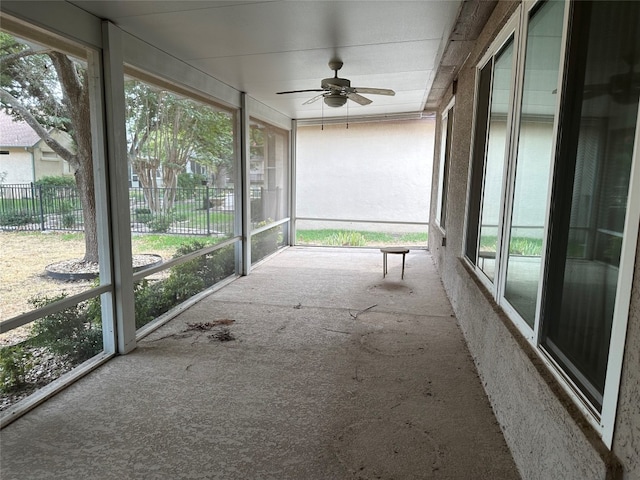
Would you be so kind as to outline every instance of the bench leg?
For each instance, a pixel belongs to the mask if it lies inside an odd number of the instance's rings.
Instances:
[[[403,252],[402,257],[402,272],[401,279],[405,278],[404,277],[405,261],[405,255]]]
[[[383,251],[383,279],[384,279],[387,273],[387,253],[384,253]]]

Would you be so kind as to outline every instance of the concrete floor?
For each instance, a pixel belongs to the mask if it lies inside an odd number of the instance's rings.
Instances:
[[[206,298],[142,341],[132,354],[112,360],[0,432],[0,478],[9,479],[378,479],[515,479],[520,478],[487,400],[429,253],[413,250],[407,257],[405,280],[400,280],[401,256],[389,256],[389,275],[382,280],[382,256],[378,250],[310,248],[290,248],[258,267],[254,272]],[[222,342],[210,337],[225,327],[220,326],[208,331],[188,330],[187,324],[231,320],[235,321],[226,327],[235,340]]]

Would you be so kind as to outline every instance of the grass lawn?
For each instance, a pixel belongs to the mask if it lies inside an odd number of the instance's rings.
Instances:
[[[46,266],[60,261],[81,258],[84,253],[84,237],[83,233],[37,232],[0,232],[0,297],[2,301],[0,305],[0,322],[33,309],[28,300],[37,296],[54,296],[63,292],[71,296],[93,287],[93,281],[66,282],[52,279],[44,274]],[[425,246],[427,242],[427,234],[395,234],[361,231],[327,230],[299,230],[297,236],[297,243],[304,245],[359,246],[381,246],[388,245]],[[132,239],[132,254],[158,254],[165,260],[171,259],[181,245],[194,240],[208,244],[214,244],[224,240],[224,237],[189,236],[154,234],[133,234]]]
[[[340,246],[355,246],[366,247],[398,245],[409,246],[426,246],[428,237],[426,233],[417,233],[397,234],[378,232],[331,229],[319,229],[317,230],[297,230],[296,235],[296,244],[305,245]]]
[[[33,309],[28,300],[37,296],[54,296],[63,292],[73,295],[89,289],[94,285],[92,281],[65,282],[45,276],[45,269],[47,265],[65,260],[80,258],[84,255],[84,237],[83,233],[35,232],[0,232],[0,322]],[[194,237],[171,235],[150,234],[148,235],[133,235],[132,240],[132,254],[150,253],[160,255],[165,260],[171,259],[179,246],[194,239],[202,242],[214,244],[225,238]]]

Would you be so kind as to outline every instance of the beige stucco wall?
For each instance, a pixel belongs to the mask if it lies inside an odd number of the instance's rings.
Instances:
[[[70,169],[68,164],[60,157],[54,154],[53,150],[42,141],[39,141],[33,149],[35,177],[35,180],[38,180],[45,176],[69,176],[73,174]],[[68,148],[72,148],[72,143],[67,135],[57,132],[52,132],[52,137],[64,146]],[[44,157],[43,152],[47,152],[48,156]]]
[[[8,155],[0,155],[0,174],[4,174],[4,184],[20,184],[29,183],[40,179],[45,176],[72,176],[73,174],[68,164],[60,157],[54,154],[53,150],[41,140],[35,144],[32,148],[18,147],[10,147],[1,149],[4,151],[9,151]],[[67,134],[57,132],[53,132],[52,137],[68,148],[72,148],[72,143]],[[50,154],[44,158],[43,152]]]
[[[321,126],[302,126],[298,128],[296,160],[296,215],[300,217],[371,220],[397,222],[427,222],[430,202],[431,173],[433,162],[435,120],[431,118],[417,120],[389,121],[373,123],[353,123]],[[310,228],[322,228],[317,223]],[[366,224],[359,224],[359,228],[366,228]]]
[[[635,268],[629,313],[624,359],[613,445],[614,452],[624,466],[624,480],[640,479],[640,240],[637,246],[635,264]]]
[[[19,184],[33,182],[33,168],[32,153],[23,148],[2,148],[10,154],[0,154],[0,173],[4,179],[3,184]]]
[[[640,478],[640,263],[640,247],[637,252],[617,418],[611,454],[595,432],[587,423],[542,363],[537,355],[463,263],[463,237],[472,132],[475,80],[474,67],[492,40],[517,6],[518,2],[500,2],[458,77],[450,170],[447,211],[446,247],[442,246],[443,233],[432,220],[430,228],[430,247],[489,398],[523,479],[573,479],[577,480],[614,478],[616,463],[621,467],[620,478],[627,480]],[[438,161],[433,168],[434,186],[438,180]],[[430,218],[435,219],[435,190]],[[452,97],[450,93],[439,106],[444,108]],[[439,159],[439,144],[434,158]],[[440,138],[440,124],[435,135]]]
[[[55,159],[43,159],[41,152],[37,148],[34,152],[34,158],[35,174],[36,180],[38,180],[45,176],[61,176],[65,174],[63,161],[58,157]]]

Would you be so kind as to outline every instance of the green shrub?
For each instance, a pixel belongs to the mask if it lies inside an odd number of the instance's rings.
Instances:
[[[53,353],[66,357],[74,363],[80,363],[99,353],[103,347],[101,323],[91,321],[87,314],[87,304],[83,302],[56,313],[45,316],[34,322],[32,330],[33,336],[29,342],[35,346],[45,347]],[[49,304],[65,298],[67,294],[61,294],[54,297],[35,297],[28,301],[36,308],[41,308]]]
[[[67,213],[63,215],[62,220],[62,224],[64,228],[72,228],[75,224],[76,221],[75,216],[73,213]]]
[[[181,173],[178,175],[177,184],[178,187],[177,196],[180,199],[190,199],[194,197],[196,189],[201,186],[206,182],[207,178],[206,176],[201,174],[185,173]]]
[[[85,308],[85,312],[84,310],[86,321],[88,322],[93,326],[102,326],[102,313],[101,296],[96,296],[86,301]],[[96,278],[92,283],[92,288],[97,288],[100,284],[100,279]]]
[[[36,187],[36,193],[42,201],[42,207],[45,213],[56,214],[66,214],[71,212],[80,207],[75,180],[73,177],[61,176],[46,176],[33,183]]]
[[[156,216],[147,222],[147,225],[152,233],[167,233],[172,223],[172,218],[167,215],[159,215],[161,216]]]
[[[200,256],[192,260],[176,266],[172,268],[170,281],[172,276],[176,282],[184,281],[186,285],[190,285],[190,288],[181,288],[178,282],[176,285],[176,289],[184,293],[177,295],[180,297],[187,298],[209,286],[215,284],[215,262],[211,261],[211,254]],[[208,246],[207,244],[199,240],[194,239],[178,247],[173,257],[179,258],[190,253],[198,251]],[[189,289],[194,293],[188,294]]]
[[[0,214],[0,225],[13,226],[20,226],[25,225],[30,223],[34,223],[35,219],[31,212],[24,210],[19,211],[10,211],[6,213]]]
[[[173,221],[178,222],[180,222],[188,220],[189,217],[188,217],[187,213],[182,212],[180,213],[174,213],[173,216]]]
[[[19,390],[26,382],[26,375],[32,366],[32,354],[22,345],[0,347],[0,392],[4,393],[8,393],[12,391]]]
[[[134,211],[134,217],[136,222],[146,224],[154,219],[154,215],[149,208],[136,208]]]
[[[140,223],[147,224],[153,220],[154,218],[153,214],[138,214],[140,215],[136,215],[136,222]]]
[[[135,285],[135,318],[136,328],[140,328],[148,323],[194,295],[213,285],[218,281],[232,274],[235,270],[234,246],[229,246],[209,254],[203,255],[191,260],[173,267],[167,279],[160,281],[151,282],[145,279]],[[178,258],[185,255],[206,248],[208,244],[198,240],[193,240],[179,246],[173,258]]]
[[[151,282],[146,279],[134,284],[135,306],[134,304],[135,314],[135,319],[136,329],[140,328],[169,310],[173,306],[165,296],[164,289],[164,281]]]
[[[62,214],[68,214],[74,211],[75,209],[75,204],[73,201],[69,200],[62,200],[58,203],[57,208],[58,212]]]
[[[44,176],[38,180],[33,184],[37,186],[48,187],[54,186],[57,187],[75,187],[76,185],[75,180],[73,176]]]

